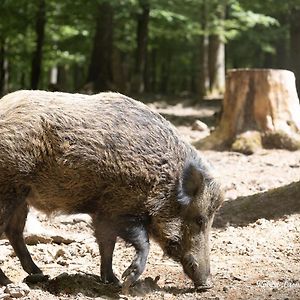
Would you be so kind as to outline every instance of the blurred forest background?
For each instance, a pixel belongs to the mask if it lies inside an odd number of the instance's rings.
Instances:
[[[95,0],[91,1],[73,0],[0,0],[0,94],[19,89],[41,89],[88,93],[109,90],[117,91],[128,94],[140,94],[185,95],[198,99],[205,97],[219,97],[224,90],[226,68],[282,68],[291,70],[295,73],[299,93],[300,81],[300,0],[220,0]]]

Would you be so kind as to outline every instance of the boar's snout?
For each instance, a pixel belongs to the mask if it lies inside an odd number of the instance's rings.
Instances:
[[[185,273],[191,278],[195,286],[195,288],[199,291],[204,291],[213,287],[212,281],[211,280],[210,269],[210,265],[209,260],[207,261],[204,259],[197,259],[190,253],[185,255],[184,255],[181,262]]]

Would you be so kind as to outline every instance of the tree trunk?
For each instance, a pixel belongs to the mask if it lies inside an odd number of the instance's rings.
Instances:
[[[204,96],[206,96],[208,91],[209,91],[209,81],[208,60],[208,50],[209,40],[207,34],[204,33],[200,38],[199,49],[199,63],[198,90],[199,100],[203,100]],[[200,22],[203,32],[205,32],[207,25],[207,17],[208,11],[207,4],[206,0],[203,1],[202,7],[201,18]]]
[[[256,221],[261,218],[272,219],[276,219],[291,214],[300,212],[300,181],[265,192],[244,197],[239,197],[235,200],[225,202],[217,214],[214,223],[214,227],[223,227],[229,225],[243,226]]]
[[[120,50],[118,48],[114,48],[113,50],[112,57],[112,70],[113,80],[114,90],[116,90],[119,92],[124,93],[128,92],[127,90],[125,77],[121,54]]]
[[[300,50],[300,8],[293,8],[291,13],[290,24],[290,41],[291,57],[290,55],[291,61],[291,68],[295,74],[296,78],[296,85],[299,93],[300,91],[300,54],[299,56]]]
[[[223,111],[220,123],[217,128],[211,135],[204,139],[197,142],[195,146],[202,149],[224,149],[229,147],[233,150],[249,154],[262,147],[271,148],[285,148],[291,150],[295,150],[300,148],[300,107],[295,84],[295,78],[292,72],[285,70],[259,69],[239,69],[228,71],[226,82],[226,88],[223,105]]]
[[[139,0],[139,4],[142,10],[140,14],[137,15],[137,47],[136,52],[135,71],[132,88],[134,93],[135,92],[141,93],[144,92],[145,86],[145,81],[146,73],[145,75],[146,67],[147,54],[148,34],[148,25],[149,21],[150,5],[148,0]]]
[[[36,37],[37,37],[36,44],[36,48],[33,54],[32,62],[31,77],[31,89],[37,89],[38,87],[41,73],[42,65],[42,50],[44,42],[45,31],[46,17],[46,13],[45,0],[39,0],[38,8],[35,27]]]
[[[154,93],[156,92],[157,80],[157,49],[155,48],[154,47],[151,51],[150,56],[151,60],[151,64],[149,64],[150,68],[149,75],[150,73],[150,79],[149,86],[150,86],[149,90]]]
[[[2,39],[0,41],[0,96],[1,98],[3,94],[4,96],[5,78],[5,72],[6,74],[5,65],[5,41],[6,40]]]
[[[68,73],[65,65],[58,65],[57,68],[58,71],[57,76],[57,85],[60,91],[64,91],[68,90],[67,85],[68,87],[67,73]]]
[[[98,10],[96,22],[96,30],[93,42],[93,46],[91,58],[88,73],[87,84],[92,84],[94,92],[97,92],[110,90],[112,83],[112,60],[113,38],[113,9],[109,2],[106,1],[98,5]]]
[[[218,97],[224,94],[225,86],[225,46],[220,34],[211,34],[209,37],[209,71],[210,93],[210,97]],[[220,27],[222,27],[224,22],[225,16],[226,6],[225,2],[221,1],[219,3],[215,3],[214,8],[216,15],[217,13],[218,20],[216,24],[212,26],[214,30],[220,31]]]
[[[160,92],[163,94],[167,94],[169,89],[170,75],[171,66],[172,62],[173,56],[171,49],[170,48],[168,52],[163,55],[164,58],[160,65],[161,65],[160,72]]]
[[[223,95],[225,88],[225,46],[218,35],[211,35],[209,38],[209,72],[210,92],[210,96],[218,96]]]
[[[80,89],[84,84],[85,80],[84,75],[84,66],[78,64],[74,64],[72,70],[73,68],[73,86],[75,91],[80,91]]]

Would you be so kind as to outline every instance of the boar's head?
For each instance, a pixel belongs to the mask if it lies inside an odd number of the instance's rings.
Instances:
[[[219,208],[223,201],[223,193],[220,184],[212,176],[209,168],[207,164],[203,165],[203,161],[194,161],[186,164],[178,181],[176,191],[173,196],[173,201],[164,207],[164,214],[156,220],[156,238],[167,255],[182,264],[184,272],[191,278],[195,286],[199,290],[204,290],[212,287],[210,276],[210,261],[209,254],[210,250],[209,241],[209,235],[215,212]]]

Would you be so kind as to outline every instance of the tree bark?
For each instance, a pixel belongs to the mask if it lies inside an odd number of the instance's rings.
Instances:
[[[163,94],[167,94],[169,90],[170,74],[171,66],[173,58],[173,54],[171,49],[169,49],[163,56],[164,58],[160,65],[160,92]]]
[[[234,150],[248,154],[252,153],[263,146],[269,148],[285,148],[291,150],[295,150],[300,148],[300,107],[295,84],[295,78],[292,72],[285,70],[259,69],[239,69],[228,71],[226,82],[226,90],[223,105],[223,111],[220,123],[212,134],[206,138],[197,142],[195,146],[201,149],[223,149],[230,148]]]
[[[209,38],[209,72],[210,96],[216,96],[223,95],[225,88],[225,46],[224,44],[218,35],[211,35]]]
[[[6,74],[5,65],[5,41],[6,40],[2,39],[0,41],[0,98],[3,94],[4,96],[5,78],[5,72]]]
[[[157,49],[155,48],[153,48],[150,53],[150,64],[148,64],[150,70],[149,71],[149,77],[150,75],[149,82],[149,91],[150,91],[154,93],[156,92],[157,82]]]
[[[136,55],[135,68],[135,72],[133,80],[134,81],[132,87],[134,92],[142,93],[145,89],[146,71],[147,51],[148,37],[148,28],[150,9],[150,5],[148,0],[139,0],[139,4],[142,10],[137,16],[137,44]]]
[[[124,66],[123,68],[121,53],[119,49],[115,47],[113,50],[112,57],[112,70],[113,80],[114,90],[116,90],[119,92],[123,93],[127,93],[128,91],[127,89],[125,76],[124,71]]]
[[[204,33],[200,38],[199,43],[199,74],[198,79],[199,81],[198,86],[198,90],[199,100],[203,100],[204,96],[206,96],[208,91],[209,91],[209,83],[208,52],[209,40],[207,34]],[[204,0],[202,4],[201,15],[200,23],[202,28],[203,32],[205,32],[207,25],[208,9],[206,0]]]
[[[285,186],[270,190],[266,192],[243,197],[239,197],[235,200],[225,201],[215,218],[214,225],[216,227],[224,227],[228,225],[243,226],[256,221],[261,218],[270,219],[275,219],[283,217],[287,215],[300,212],[300,182],[298,181]]]
[[[94,37],[91,58],[88,73],[87,84],[92,84],[94,92],[106,91],[111,89],[112,83],[112,60],[113,38],[113,9],[111,5],[108,1],[106,1],[98,5],[98,11],[96,19],[96,29]]]
[[[300,91],[300,54],[299,56],[300,50],[300,21],[299,23],[300,17],[300,8],[293,8],[291,12],[290,25],[290,38],[291,64],[291,68],[295,74],[296,78],[296,85],[299,93]]]
[[[225,46],[220,34],[211,34],[209,37],[209,71],[210,93],[210,97],[217,97],[224,94],[225,86]],[[215,31],[220,31],[219,27],[221,27],[225,18],[226,5],[224,1],[219,1],[214,8],[217,15],[218,21],[215,27]]]
[[[36,42],[36,48],[33,54],[32,62],[31,75],[31,89],[37,89],[39,84],[42,66],[42,52],[44,41],[45,31],[46,17],[46,13],[45,0],[39,0],[38,7],[38,9],[36,19],[35,30],[37,39]]]

